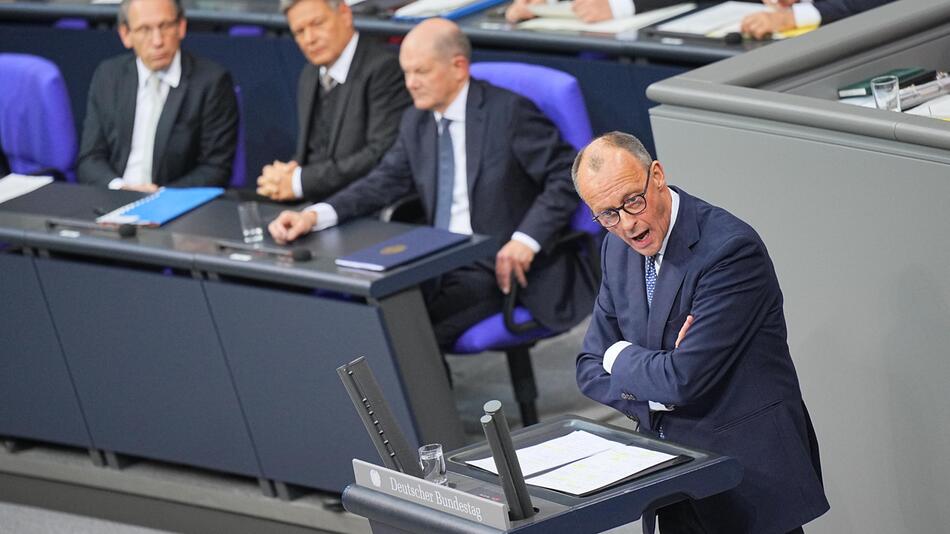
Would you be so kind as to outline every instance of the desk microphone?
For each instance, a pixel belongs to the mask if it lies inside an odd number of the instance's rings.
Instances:
[[[47,228],[53,228],[58,226],[96,230],[110,232],[116,232],[119,236],[124,238],[133,237],[137,234],[137,226],[131,224],[125,223],[117,225],[101,225],[97,223],[79,220],[56,218],[47,218],[46,222]]]
[[[728,32],[723,38],[724,43],[727,44],[734,45],[741,44],[743,40],[742,34],[738,32]]]
[[[488,442],[509,510],[509,517],[513,520],[527,519],[535,515],[536,511],[533,506],[513,443],[510,435],[510,431],[500,401],[492,400],[485,403],[483,407],[485,413],[480,420]]]
[[[310,261],[314,256],[311,250],[302,247],[298,247],[293,249],[284,249],[257,244],[250,244],[221,240],[217,241],[218,247],[222,249],[232,249],[253,252],[259,252],[274,256],[288,257],[292,258],[295,262],[303,262]]]

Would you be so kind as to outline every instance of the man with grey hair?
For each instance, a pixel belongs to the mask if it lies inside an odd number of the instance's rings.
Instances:
[[[300,212],[284,211],[268,227],[275,240],[282,243],[379,209],[413,192],[421,198],[428,224],[457,233],[492,235],[502,244],[493,261],[485,261],[448,273],[424,293],[439,346],[446,352],[463,331],[480,320],[500,310],[504,294],[510,293],[513,281],[523,288],[518,297],[542,325],[561,332],[580,322],[590,311],[594,290],[593,275],[573,251],[559,250],[553,245],[565,231],[578,202],[568,177],[574,150],[562,140],[556,127],[528,99],[468,76],[470,45],[455,23],[442,19],[429,19],[416,26],[403,40],[399,59],[414,106],[404,113],[396,142],[370,174],[324,201]]]
[[[577,366],[577,383],[584,394],[627,415],[642,433],[734,457],[744,467],[740,486],[710,498],[682,501],[657,510],[661,534],[706,533],[741,534],[802,533],[802,526],[830,509],[823,490],[817,439],[804,403],[787,343],[782,294],[766,247],[754,230],[731,214],[667,184],[663,166],[652,158],[635,137],[614,131],[595,140],[578,154],[572,170],[579,194],[609,233],[603,242],[601,258],[603,280]],[[646,516],[645,531],[653,532],[653,517]]]
[[[182,51],[179,46],[186,33],[187,24],[180,0],[123,0],[118,10],[118,32],[124,46],[134,52],[107,60],[98,67],[91,82],[78,162],[79,182],[145,192],[155,191],[160,186],[226,186],[229,180],[236,148],[238,111],[231,75],[217,64]]]
[[[396,57],[379,42],[354,30],[352,12],[343,0],[283,0],[281,6],[295,40],[308,62],[301,71],[298,83],[298,138],[294,159],[288,162],[276,160],[263,168],[257,182],[259,194],[281,201],[305,198],[311,201],[321,200],[369,172],[395,140],[400,116],[410,102]]]

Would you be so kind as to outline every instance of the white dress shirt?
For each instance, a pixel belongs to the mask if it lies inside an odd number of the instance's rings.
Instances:
[[[453,232],[468,235],[472,234],[470,203],[468,193],[465,121],[469,83],[468,80],[446,109],[444,113],[432,112],[441,135],[440,122],[443,116],[451,121],[449,127],[453,146],[454,168],[454,180],[449,230]],[[317,213],[317,224],[313,230],[317,231],[336,225],[339,219],[332,206],[326,203],[318,203],[307,208]],[[529,235],[516,230],[511,237],[527,246],[536,253],[541,250],[540,244]]]
[[[136,64],[138,79],[138,84],[135,113],[130,152],[123,176],[113,179],[109,184],[109,189],[120,189],[126,185],[144,185],[152,183],[152,177],[144,174],[147,167],[145,162],[146,148],[147,143],[155,144],[155,139],[146,139],[145,123],[153,112],[153,100],[147,97],[147,81],[153,72],[146,67],[140,58],[136,58]],[[171,88],[177,88],[181,80],[181,53],[179,49],[175,55],[171,63],[167,69],[156,72],[160,82],[159,86],[160,98],[158,103],[159,107],[163,107]]]
[[[662,263],[670,236],[673,231],[678,213],[679,205],[679,196],[676,191],[669,189],[672,199],[669,227],[663,241],[660,249],[655,258],[655,267],[658,279],[660,272]],[[633,344],[626,341],[618,341],[613,344],[605,351],[602,366],[609,375],[613,365],[617,358],[624,349]],[[651,411],[671,411],[672,407],[653,401],[649,401]]]
[[[821,24],[821,14],[810,1],[803,0],[792,5],[792,7],[796,28],[799,28],[809,26],[816,26]]]
[[[328,73],[331,78],[339,85],[345,84],[358,42],[359,36],[359,32],[354,32],[350,40],[337,59],[330,67],[322,66],[319,67],[319,73],[321,77]],[[303,198],[302,179],[302,169],[298,166],[294,171],[292,177],[292,190],[295,198]],[[310,120],[310,117],[300,117],[299,120]],[[315,135],[312,131],[310,135]]]

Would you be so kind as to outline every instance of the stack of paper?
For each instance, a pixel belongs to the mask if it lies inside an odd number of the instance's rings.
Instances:
[[[516,27],[520,29],[542,31],[565,31],[588,32],[615,34],[637,30],[695,9],[695,4],[689,3],[680,4],[650,11],[629,17],[593,23],[585,23],[575,18],[570,8],[570,2],[560,2],[550,6],[532,6],[532,10],[540,17],[521,22]]]
[[[506,0],[418,0],[396,10],[394,14],[394,19],[411,20],[419,20],[431,17],[441,17],[453,20],[494,6],[504,2]]]
[[[667,462],[686,461],[685,458],[615,442],[584,431],[579,430],[534,446],[518,449],[516,454],[527,484],[542,487],[575,495],[583,496],[612,485],[636,474],[654,468],[664,467]],[[498,474],[493,459],[489,458],[465,462],[471,465]]]
[[[53,181],[53,178],[48,176],[29,176],[14,173],[0,179],[0,203],[7,201],[33,191]]]

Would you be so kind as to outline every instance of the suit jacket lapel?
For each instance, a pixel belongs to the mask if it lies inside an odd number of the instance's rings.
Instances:
[[[466,172],[470,209],[473,214],[475,213],[472,203],[474,198],[474,188],[479,176],[482,158],[482,151],[484,144],[484,137],[488,132],[484,126],[485,120],[485,111],[482,106],[483,102],[483,86],[475,80],[471,80],[466,105],[465,132],[466,144]]]
[[[124,172],[130,154],[136,108],[138,85],[138,76],[134,54],[126,64],[119,83],[116,106],[116,127],[119,134],[119,141],[117,162],[121,162],[121,172]]]
[[[162,170],[161,166],[164,159],[164,155],[172,129],[175,123],[188,88],[190,75],[193,67],[190,56],[182,52],[181,61],[182,74],[178,87],[170,88],[169,92],[162,110],[156,130],[155,142],[153,155],[152,176],[153,182],[160,185],[165,182],[161,174]]]
[[[422,111],[417,136],[419,161],[418,170],[414,175],[417,190],[425,207],[429,224],[434,223],[434,214],[436,202],[436,193],[438,182],[438,130],[433,113],[428,111]]]
[[[308,69],[306,74],[302,79],[299,89],[302,94],[298,96],[298,130],[297,145],[295,153],[298,163],[305,166],[306,162],[305,159],[307,155],[307,142],[310,132],[313,108],[317,98],[319,98],[317,87],[319,76],[318,71],[318,67],[308,64],[306,68]]]
[[[666,323],[669,319],[674,300],[684,280],[689,259],[692,254],[690,247],[698,241],[699,234],[694,206],[690,197],[679,191],[680,199],[678,216],[669,239],[658,277],[648,321],[648,346],[657,349],[670,349],[674,347],[661,347]]]

